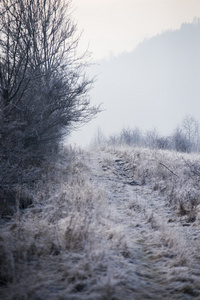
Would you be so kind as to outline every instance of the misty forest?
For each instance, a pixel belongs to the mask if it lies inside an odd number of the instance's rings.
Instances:
[[[132,51],[91,63],[90,53],[78,51],[81,37],[73,17],[73,0],[0,0],[0,7],[0,299],[5,300],[139,300],[152,299],[181,300],[200,299],[200,121],[199,117],[200,81],[200,19],[194,18],[193,23],[185,23],[177,30],[170,30],[145,40]],[[87,147],[73,145],[70,140],[81,127],[80,140],[91,140]]]

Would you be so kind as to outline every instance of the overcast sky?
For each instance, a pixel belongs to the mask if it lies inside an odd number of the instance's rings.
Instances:
[[[137,45],[143,41],[166,31],[179,29],[183,23],[192,23],[195,17],[200,17],[200,0],[72,0],[73,8],[73,17],[78,27],[78,31],[83,31],[80,44],[80,50],[84,52],[88,46],[92,56],[93,60],[97,60],[119,54],[126,51],[130,53]],[[91,140],[98,128],[104,124],[103,133],[109,129],[106,122],[106,115],[108,120],[114,118],[113,109],[109,111],[108,102],[104,99],[100,99],[103,104],[103,108],[107,111],[101,113],[97,120],[93,121],[84,127],[78,132],[73,133],[70,142],[83,146],[87,145]],[[120,117],[118,127],[122,128],[127,118],[127,113],[119,110]],[[110,99],[113,103],[113,108],[117,109],[115,99]],[[99,103],[95,97],[92,97],[92,104]],[[146,102],[141,102],[141,106],[146,106]],[[142,109],[138,106],[133,108]],[[135,126],[139,126],[136,122]],[[159,117],[159,110],[157,114]]]
[[[81,41],[81,48],[85,50],[89,44],[89,49],[93,54],[93,59],[107,57],[112,53],[117,54],[124,51],[131,51],[141,42],[146,38],[148,38],[169,29],[178,29],[183,22],[191,22],[195,16],[200,17],[200,0],[74,0],[72,1],[74,8],[73,15],[77,23],[79,30],[83,30],[83,33]]]

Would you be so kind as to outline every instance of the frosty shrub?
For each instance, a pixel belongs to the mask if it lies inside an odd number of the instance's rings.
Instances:
[[[76,34],[76,26],[73,22],[70,13],[70,1],[50,0],[2,0],[0,4],[0,89],[0,166],[1,170],[0,181],[0,201],[4,201],[4,190],[12,185],[25,183],[32,184],[39,176],[43,162],[49,159],[54,159],[63,137],[76,127],[91,120],[98,111],[98,107],[91,107],[88,92],[93,82],[85,76],[86,56],[78,57],[76,53],[79,38]]]

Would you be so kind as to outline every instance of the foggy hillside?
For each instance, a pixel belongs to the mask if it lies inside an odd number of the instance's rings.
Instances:
[[[146,40],[130,53],[123,53],[117,57],[112,56],[107,60],[103,60],[91,68],[91,74],[98,74],[91,95],[94,101],[98,103],[103,102],[103,108],[106,110],[93,122],[93,126],[90,125],[84,129],[88,133],[91,129],[100,126],[104,133],[110,134],[119,130],[124,126],[134,127],[137,126],[145,130],[155,127],[163,134],[168,134],[178,125],[185,115],[193,115],[198,121],[200,108],[200,33],[200,20],[196,18],[192,24],[183,24],[179,30],[164,32],[150,39]]]

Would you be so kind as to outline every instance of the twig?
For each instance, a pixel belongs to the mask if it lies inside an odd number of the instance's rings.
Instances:
[[[160,162],[160,165],[164,166],[165,168],[169,170],[172,174],[178,177],[180,177],[176,174],[165,165],[164,164]]]

